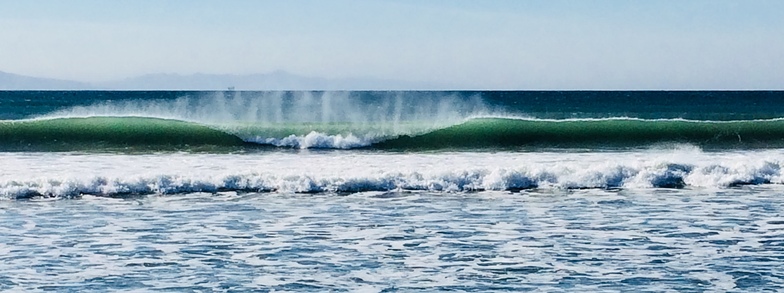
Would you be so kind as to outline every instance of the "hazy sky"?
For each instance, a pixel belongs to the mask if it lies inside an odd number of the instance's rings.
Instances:
[[[784,0],[642,0],[638,1],[588,0],[495,0],[300,0],[213,0],[0,0],[0,71],[36,76],[86,81],[105,81],[149,73],[218,73],[249,74],[282,70],[301,75],[331,78],[368,77],[414,81],[454,88],[511,89],[784,89]]]

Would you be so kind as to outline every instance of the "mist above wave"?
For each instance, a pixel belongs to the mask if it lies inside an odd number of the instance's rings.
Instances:
[[[486,112],[486,107],[480,97],[436,92],[366,92],[362,93],[350,92],[289,92],[283,91],[261,92],[216,92],[192,93],[173,100],[152,100],[106,101],[87,106],[79,106],[63,109],[41,116],[45,118],[57,117],[130,116],[172,119],[202,123],[230,130],[247,126],[277,128],[298,124],[315,124],[336,126],[326,130],[310,129],[321,132],[336,131],[346,134],[350,131],[354,135],[386,135],[411,132],[415,121],[417,130],[431,129],[456,123],[467,117]],[[345,125],[342,130],[338,125]]]

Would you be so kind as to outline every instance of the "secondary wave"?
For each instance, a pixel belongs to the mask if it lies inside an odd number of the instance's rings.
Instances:
[[[215,193],[220,192],[335,193],[384,192],[420,191],[435,192],[516,191],[530,189],[584,189],[589,188],[604,189],[627,188],[724,188],[742,185],[784,184],[781,161],[768,161],[695,164],[671,162],[641,162],[593,164],[581,167],[569,162],[564,162],[507,168],[484,168],[472,167],[451,170],[387,171],[364,169],[345,174],[339,174],[319,172],[318,168],[289,175],[286,170],[269,170],[239,173],[207,170],[177,174],[137,174],[116,176],[74,175],[63,178],[47,178],[48,173],[37,179],[16,179],[0,181],[0,197],[15,199],[35,197],[76,197],[84,195],[113,196],[117,197],[154,194],[181,194],[199,192]]]

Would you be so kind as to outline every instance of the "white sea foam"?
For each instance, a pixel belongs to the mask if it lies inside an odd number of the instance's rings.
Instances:
[[[163,288],[180,291],[219,291],[229,287],[243,292],[261,288],[278,291],[327,291],[378,292],[404,289],[410,291],[641,291],[756,291],[781,289],[782,280],[776,277],[784,220],[780,215],[782,187],[709,191],[685,190],[661,192],[657,190],[633,191],[575,190],[566,192],[532,191],[525,196],[498,192],[435,196],[432,192],[370,197],[364,195],[390,195],[375,192],[354,196],[306,196],[244,194],[159,196],[121,200],[90,196],[77,201],[36,200],[31,202],[0,202],[1,264],[5,288],[9,291],[81,290],[106,291],[121,287],[126,290],[149,291]],[[445,164],[436,157],[416,157],[425,163]],[[211,167],[190,164],[199,173]],[[363,160],[368,156],[344,157],[346,160]],[[162,163],[181,161],[176,155]]]
[[[554,152],[550,153],[461,153],[411,154],[336,152],[263,153],[242,155],[198,154],[121,155],[35,154],[4,153],[0,170],[0,195],[8,199],[41,195],[67,197],[89,194],[105,196],[119,196],[131,194],[161,194],[232,191],[298,193],[389,191],[416,190],[437,192],[498,191],[537,188],[542,189],[623,188],[628,189],[651,188],[724,188],[747,184],[782,184],[782,150],[721,153],[704,153],[686,148],[674,150],[652,150],[633,152],[583,153]],[[357,143],[347,138],[335,139],[312,138],[294,142],[300,147]]]
[[[250,140],[252,142],[272,145],[280,147],[290,147],[304,149],[312,148],[331,149],[349,149],[363,147],[371,145],[376,140],[371,138],[358,137],[351,133],[344,135],[340,134],[332,135],[312,131],[308,134],[303,136],[293,135],[282,138],[264,138],[260,137]]]

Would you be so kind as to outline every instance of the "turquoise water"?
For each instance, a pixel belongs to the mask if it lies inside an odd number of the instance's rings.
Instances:
[[[784,153],[784,92],[107,92],[71,91],[67,92],[0,92],[0,283],[0,290],[77,292],[132,291],[325,292],[497,291],[596,292],[635,291],[737,292],[783,290],[784,276],[777,270],[784,254],[782,204]]]

